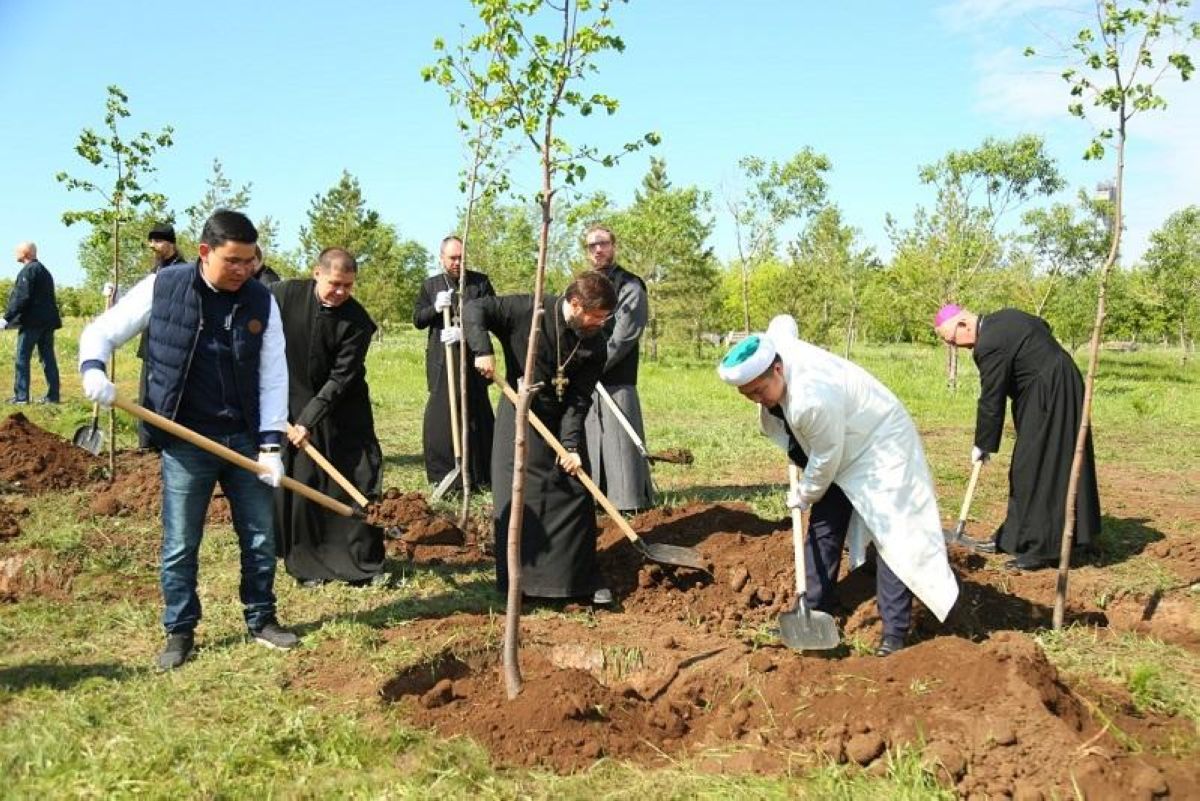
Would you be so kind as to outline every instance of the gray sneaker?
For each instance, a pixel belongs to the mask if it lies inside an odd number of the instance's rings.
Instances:
[[[296,634],[281,627],[272,620],[256,630],[250,632],[254,640],[268,647],[280,650],[290,650],[298,644],[299,638]]]
[[[157,659],[157,666],[159,670],[166,671],[178,668],[191,656],[194,646],[194,635],[190,632],[176,633],[168,635],[166,646]]]

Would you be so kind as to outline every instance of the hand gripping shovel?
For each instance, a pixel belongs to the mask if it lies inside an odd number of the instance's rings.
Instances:
[[[690,548],[659,543],[645,543],[582,468],[575,475],[645,559],[662,564],[693,569],[708,573],[707,567],[699,553]],[[566,457],[568,452],[536,415],[530,410],[529,422],[560,458]],[[518,404],[517,393],[506,383],[497,377],[494,380],[514,407]]]
[[[826,650],[835,648],[841,643],[835,620],[826,612],[809,609],[806,594],[806,556],[802,533],[803,525],[801,509],[791,509],[792,533],[797,591],[797,604],[795,609],[781,614],[778,619],[781,639],[788,647],[798,650]],[[799,468],[789,463],[789,482],[793,492],[799,487]]]
[[[99,455],[103,448],[104,439],[102,430],[98,428],[99,412],[99,404],[95,403],[93,407],[93,412],[90,424],[81,427],[76,430],[73,437],[73,444],[95,455]]]
[[[113,405],[147,423],[152,425],[251,472],[257,474],[263,473],[266,469],[256,461],[147,409],[118,397],[113,401]],[[329,497],[318,491],[285,475],[280,482],[282,486],[342,516],[366,519],[366,514],[364,510],[354,508]]]
[[[445,359],[447,378],[447,384],[452,440],[455,459],[455,466],[439,483],[431,495],[431,499],[435,501],[441,499],[460,477],[462,468],[461,445],[459,437],[459,426],[455,372],[452,355],[454,346],[450,344],[445,344]],[[443,309],[443,320],[445,328],[449,328],[452,322],[450,309]]]

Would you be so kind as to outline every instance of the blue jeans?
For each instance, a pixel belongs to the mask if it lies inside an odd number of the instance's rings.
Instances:
[[[273,589],[276,562],[273,529],[273,489],[250,472],[185,442],[173,440],[162,452],[161,469],[163,489],[162,517],[164,526],[162,547],[161,584],[164,601],[163,624],[168,634],[192,632],[201,618],[201,604],[197,594],[198,556],[205,519],[215,485],[218,481],[230,505],[241,552],[240,596],[247,626],[252,632],[275,620],[276,600]],[[212,438],[249,458],[257,458],[257,441],[247,433]]]
[[[54,328],[21,328],[18,333],[16,347],[14,393],[14,399],[20,401],[30,401],[30,370],[33,351],[36,347],[43,367],[47,388],[46,398],[57,403],[60,398],[60,378],[54,350]]]

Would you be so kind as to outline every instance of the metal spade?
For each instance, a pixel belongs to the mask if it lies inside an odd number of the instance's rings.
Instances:
[[[790,648],[798,650],[826,650],[836,648],[840,643],[840,637],[835,620],[826,612],[809,609],[806,594],[806,558],[804,546],[802,512],[798,509],[792,509],[792,533],[797,591],[797,606],[792,610],[781,614],[778,619],[781,640]],[[789,483],[794,492],[799,485],[799,468],[789,463]]]
[[[99,410],[99,404],[95,403],[93,407],[93,412],[90,424],[81,427],[76,430],[73,437],[73,444],[95,455],[99,455],[103,449],[104,439],[102,430],[98,428]]]

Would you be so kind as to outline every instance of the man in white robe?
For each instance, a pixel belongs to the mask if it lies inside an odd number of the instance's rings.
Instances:
[[[878,557],[876,598],[884,632],[875,653],[883,657],[904,647],[911,621],[912,598],[914,593],[938,619],[944,621],[958,596],[958,586],[948,562],[931,476],[916,426],[896,396],[862,368],[797,338],[794,320],[780,316],[765,333],[749,337],[726,354],[718,369],[720,377],[760,406],[760,430],[805,471],[797,491],[788,493],[788,507],[810,510],[806,596],[811,607],[826,611],[833,608],[843,545],[848,545],[852,571],[865,561],[867,544],[873,543]]]

